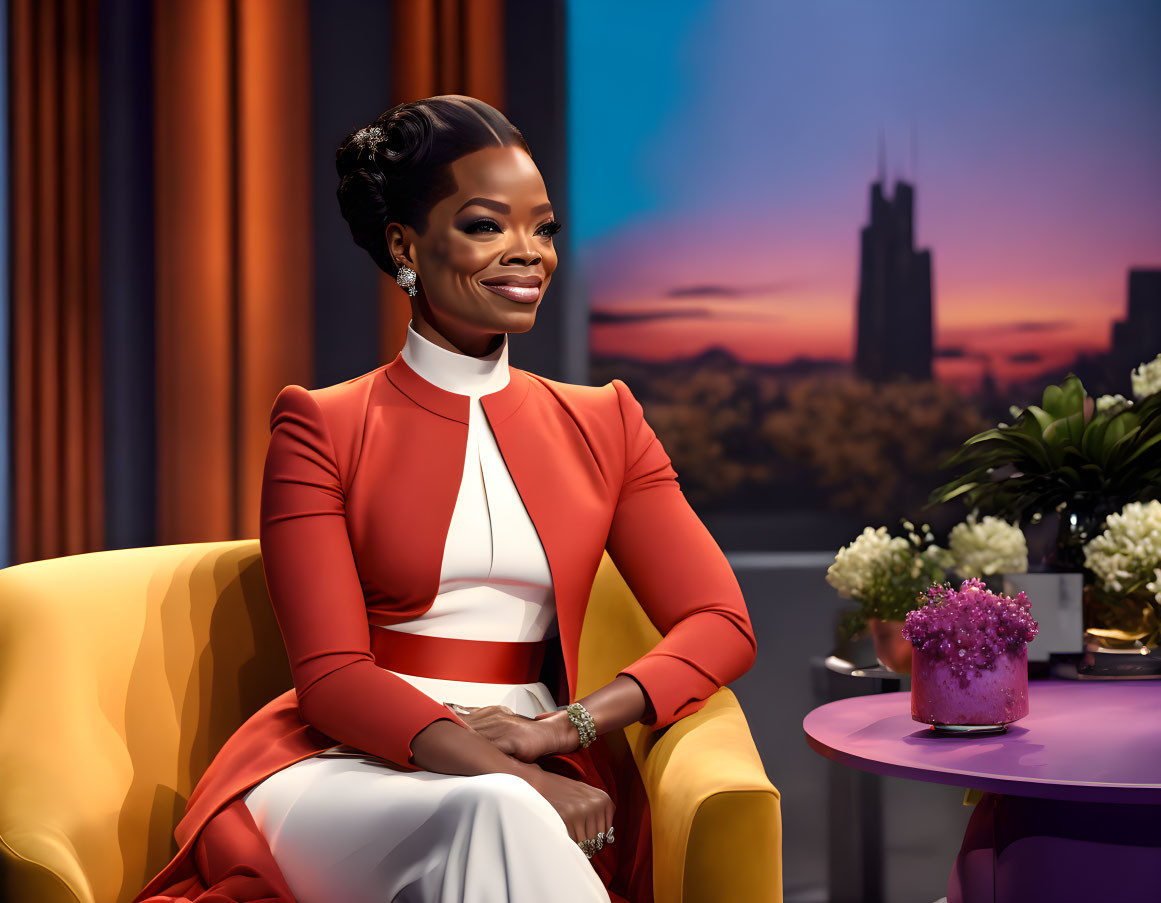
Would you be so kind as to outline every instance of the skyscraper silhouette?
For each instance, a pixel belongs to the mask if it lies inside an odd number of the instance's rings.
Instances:
[[[880,178],[871,187],[870,223],[861,229],[861,252],[857,309],[855,370],[858,375],[874,381],[885,381],[901,376],[923,379],[932,378],[933,338],[932,291],[932,260],[930,250],[916,250],[914,246],[914,188],[908,183],[897,179],[893,199],[885,197],[886,176],[881,162]]]
[[[1132,268],[1128,276],[1128,296],[1126,317],[1113,323],[1110,356],[1112,365],[1118,374],[1116,391],[1127,392],[1130,384],[1128,372],[1142,363],[1150,361],[1161,352],[1161,269]]]

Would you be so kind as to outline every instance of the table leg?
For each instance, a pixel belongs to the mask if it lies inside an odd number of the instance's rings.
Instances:
[[[880,775],[854,770],[829,761],[828,766],[828,903],[881,903],[886,899],[884,867],[885,852],[882,801],[882,779]],[[892,691],[898,687],[898,682],[878,679],[858,679],[827,672],[828,701],[851,695],[866,695]]]
[[[985,793],[970,819],[962,845],[948,880],[947,903],[1021,903],[1032,900],[1050,900],[1056,903],[1090,903],[1094,901],[1139,901],[1161,898],[1156,876],[1161,873],[1161,807],[1129,804],[1086,803]]]
[[[878,775],[852,769],[829,762],[829,800],[829,903],[883,903],[884,897],[883,853],[882,780]]]

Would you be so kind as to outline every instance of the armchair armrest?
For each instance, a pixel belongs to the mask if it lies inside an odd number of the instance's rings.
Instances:
[[[709,696],[703,707],[658,730],[638,722],[623,729],[651,805],[655,899],[660,903],[734,903],[741,900],[757,903],[782,903],[782,878],[780,794],[767,777],[742,710],[733,692],[725,685]],[[622,667],[656,645],[662,636],[640,606],[606,550],[596,573],[581,638],[577,699],[608,683]],[[768,855],[753,855],[757,849]]]
[[[89,882],[76,851],[68,839],[51,827],[23,830],[10,824],[0,834],[0,899],[33,900],[43,903],[91,903],[95,899]]]
[[[652,814],[655,898],[668,903],[746,900],[779,903],[782,899],[781,827],[780,794],[767,777],[737,698],[728,687],[722,687],[710,697],[704,707],[656,733],[638,723],[624,729],[647,792]],[[767,850],[769,855],[754,855],[756,850]]]

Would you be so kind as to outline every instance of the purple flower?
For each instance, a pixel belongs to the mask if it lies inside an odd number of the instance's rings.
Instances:
[[[962,582],[958,591],[949,584],[931,586],[926,591],[928,602],[906,615],[902,634],[916,649],[939,660],[948,660],[948,667],[964,681],[982,669],[994,669],[996,660],[1002,653],[1016,654],[1038,633],[1038,624],[1030,613],[1030,602],[1023,591],[1013,597],[991,593],[981,579],[973,577]]]

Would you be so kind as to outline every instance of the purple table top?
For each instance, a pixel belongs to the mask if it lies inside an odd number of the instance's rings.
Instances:
[[[1029,716],[1009,724],[1005,734],[975,737],[936,737],[929,726],[911,719],[910,691],[861,696],[830,702],[811,711],[802,722],[807,741],[814,750],[839,763],[865,771],[1008,794],[1077,801],[1161,804],[1161,681],[1096,681],[1036,680],[1029,683]]]

